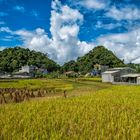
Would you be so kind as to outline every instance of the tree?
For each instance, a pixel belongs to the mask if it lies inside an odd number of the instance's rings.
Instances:
[[[38,67],[38,68],[42,68],[42,67],[47,69],[50,72],[60,69],[60,66],[54,62],[54,61],[50,59],[44,54],[40,52],[32,51],[28,50],[30,49],[19,48],[21,47],[17,47],[13,48],[9,48],[5,49],[2,51],[0,51],[0,70],[8,72],[11,72],[16,71],[20,68],[25,65],[34,65]]]
[[[77,72],[79,71],[79,68],[77,63],[73,60],[70,61],[66,63],[62,66],[62,72],[72,71]]]
[[[85,73],[89,72],[93,69],[95,64],[106,65],[110,67],[120,67],[125,66],[124,62],[115,56],[116,55],[111,52],[113,51],[110,51],[103,46],[98,46],[96,47],[88,53],[85,55],[81,57],[78,57],[76,63],[75,61],[71,61],[66,63],[63,65],[63,69],[66,71],[70,70],[74,70],[76,67],[76,70],[81,72],[85,74]]]

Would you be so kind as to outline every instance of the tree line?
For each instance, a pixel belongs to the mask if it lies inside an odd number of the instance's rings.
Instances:
[[[45,68],[50,72],[58,70],[60,67],[57,63],[50,59],[49,59],[47,55],[40,52],[32,51],[31,50],[19,47],[14,47],[16,48],[7,48],[2,51],[0,51],[0,71],[11,72],[17,71],[19,69],[23,66],[26,65],[33,65],[38,67],[39,68]]]
[[[49,59],[47,55],[40,52],[37,52],[33,50],[32,51],[28,49],[22,48],[21,47],[7,48],[2,51],[0,51],[0,71],[11,72],[17,71],[20,68],[25,65],[33,65],[38,67],[39,68],[44,68],[48,70],[50,72],[54,72],[63,73],[69,71],[80,72],[84,74],[93,70],[95,64],[106,65],[112,68],[115,67],[120,67],[129,66],[138,70],[136,71],[140,71],[140,69],[139,65],[129,64],[124,64],[124,61],[119,59],[113,52],[107,49],[103,46],[97,46],[88,53],[81,57],[78,57],[77,60],[72,60],[68,62],[67,62],[62,66],[61,66],[54,61],[50,59]]]

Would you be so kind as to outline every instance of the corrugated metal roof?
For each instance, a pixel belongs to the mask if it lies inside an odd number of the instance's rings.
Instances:
[[[129,67],[117,67],[115,68],[111,68],[107,70],[115,70],[113,71],[118,70],[123,70],[128,69],[135,70]]]
[[[129,74],[125,75],[120,76],[124,78],[127,77],[133,77],[131,78],[136,77],[140,77],[140,74]]]
[[[115,71],[106,71],[102,73],[104,74],[110,74],[119,72],[119,70]]]

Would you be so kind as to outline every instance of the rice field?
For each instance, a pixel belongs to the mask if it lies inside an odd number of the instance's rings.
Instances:
[[[72,90],[73,89],[73,85],[62,81],[63,80],[54,80],[36,79],[29,79],[27,80],[1,80],[0,83],[0,104],[7,103],[16,102],[16,103],[31,99],[32,98],[39,97],[54,96],[59,93],[64,93],[65,98],[66,96],[66,91]]]
[[[113,85],[105,84],[95,80],[80,80],[80,79],[76,82],[71,79],[67,80],[62,80],[61,83],[70,85],[74,88],[69,90],[68,95],[69,94],[68,98],[61,97],[59,98],[42,98],[34,100],[25,101],[21,103],[16,103],[4,104],[0,106],[0,139],[5,140],[44,140],[108,140],[140,140],[140,86],[120,85]],[[57,82],[54,79],[52,82],[53,83]]]

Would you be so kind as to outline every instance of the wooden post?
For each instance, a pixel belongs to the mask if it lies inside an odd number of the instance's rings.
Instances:
[[[64,98],[67,98],[66,90],[64,90]]]

